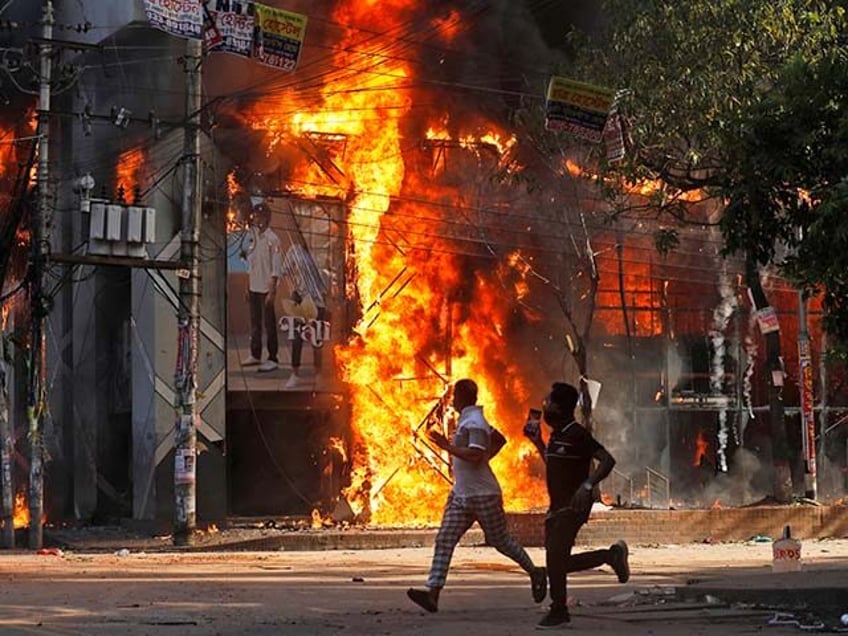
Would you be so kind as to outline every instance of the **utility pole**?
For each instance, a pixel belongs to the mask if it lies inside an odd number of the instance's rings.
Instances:
[[[28,541],[30,549],[41,549],[43,542],[43,420],[45,412],[45,385],[44,324],[50,306],[44,287],[44,277],[49,251],[48,217],[49,197],[48,177],[49,157],[48,153],[51,70],[53,23],[53,8],[51,0],[45,0],[43,16],[43,39],[40,49],[38,135],[38,168],[37,172],[38,200],[32,215],[31,232],[30,291],[30,336],[27,415],[29,426],[30,460],[29,475],[29,510],[30,516]]]
[[[816,431],[814,407],[813,372],[810,341],[807,328],[806,303],[806,296],[804,290],[799,290],[798,295],[799,306],[798,310],[799,330],[798,341],[799,363],[799,386],[802,447],[804,455],[804,474],[805,498],[815,500],[817,496],[816,437]]]
[[[8,377],[7,366],[6,338],[3,329],[2,321],[0,321],[0,501],[3,510],[2,519],[2,536],[0,540],[2,547],[11,549],[15,547],[15,537],[13,521],[13,512],[14,502],[12,476],[12,464],[13,442],[12,427],[9,418],[9,404],[7,388],[7,381]]]
[[[186,91],[186,117],[183,164],[184,186],[182,205],[181,257],[183,269],[179,270],[178,348],[175,375],[175,386],[177,397],[177,416],[175,436],[175,470],[174,474],[175,508],[174,545],[190,545],[193,541],[196,524],[196,467],[197,367],[199,320],[200,274],[198,261],[201,215],[200,182],[200,136],[202,41],[189,38],[186,44],[185,67]]]

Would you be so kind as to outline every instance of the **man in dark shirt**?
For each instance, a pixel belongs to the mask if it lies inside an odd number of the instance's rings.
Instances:
[[[556,382],[543,402],[543,417],[551,432],[546,447],[538,428],[524,431],[540,452],[546,464],[546,476],[550,505],[545,522],[546,563],[552,604],[548,613],[537,625],[537,629],[551,629],[566,626],[570,621],[567,603],[567,573],[611,565],[621,584],[629,580],[628,546],[621,540],[609,548],[571,555],[571,551],[580,528],[588,520],[594,498],[593,488],[612,471],[615,461],[608,451],[594,438],[588,430],[575,421],[574,412],[578,402],[579,393],[575,387],[566,383]],[[592,469],[593,459],[598,461],[597,467]]]

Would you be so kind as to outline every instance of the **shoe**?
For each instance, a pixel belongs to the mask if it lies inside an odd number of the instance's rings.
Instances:
[[[531,589],[534,602],[539,603],[543,602],[547,595],[547,572],[545,567],[536,567],[530,575],[531,579]]]
[[[292,389],[301,387],[308,384],[308,380],[294,373],[292,373],[284,385],[284,389]]]
[[[259,365],[257,371],[261,373],[266,372],[270,372],[275,370],[279,367],[277,361],[273,360],[266,360]]]
[[[437,604],[433,601],[429,591],[410,588],[407,591],[408,598],[425,610],[429,612],[434,613],[438,611]]]
[[[547,630],[568,627],[570,620],[570,615],[567,607],[560,605],[552,605],[549,611],[543,619],[536,625],[536,629],[541,630]]]
[[[241,366],[245,367],[246,366],[254,366],[259,365],[261,361],[251,355],[249,355],[241,361]]]
[[[611,558],[611,565],[617,576],[620,583],[626,583],[630,577],[629,560],[628,562],[629,552],[628,546],[625,541],[621,540],[610,546]]]

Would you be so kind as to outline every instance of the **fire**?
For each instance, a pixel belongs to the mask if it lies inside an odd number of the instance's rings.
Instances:
[[[244,227],[245,220],[239,218],[238,212],[233,203],[234,199],[241,189],[236,179],[235,170],[227,174],[227,189],[230,204],[226,214],[226,229],[227,233],[239,231]]]
[[[328,448],[337,452],[343,462],[348,462],[348,456],[344,441],[338,437],[331,437],[328,442]]]
[[[13,513],[13,526],[15,529],[28,528],[30,521],[30,514],[28,505],[25,494],[21,492],[16,494],[15,499]]]
[[[447,16],[432,19],[433,30],[441,35],[443,41],[452,41],[458,33],[461,22],[461,17],[458,11],[454,9],[449,11]]]
[[[15,131],[10,128],[8,129],[0,127],[0,178],[4,177],[8,167],[14,165],[15,146],[13,139],[15,135]]]
[[[627,308],[627,318],[631,334],[638,337],[647,337],[661,335],[663,331],[661,292],[650,262],[644,262],[649,251],[625,244],[622,249],[624,298]],[[596,316],[598,323],[604,327],[608,333],[619,335],[626,333],[624,315],[620,309],[622,302],[621,285],[618,274],[618,253],[614,250],[609,250],[596,256],[598,267],[602,273],[602,283],[596,295],[596,299],[598,310]]]
[[[319,529],[323,527],[323,522],[321,514],[318,509],[313,509],[311,515],[311,527],[314,529]]]
[[[708,455],[709,444],[702,431],[699,431],[698,435],[695,441],[696,448],[693,460],[693,466],[699,466],[703,458],[704,458]]]
[[[252,128],[265,131],[268,153],[281,152],[285,144],[309,151],[291,169],[286,182],[302,196],[332,196],[345,199],[349,211],[346,223],[356,277],[354,294],[363,309],[351,339],[335,349],[341,375],[350,388],[352,437],[350,446],[331,441],[330,445],[350,460],[351,484],[343,494],[360,519],[393,526],[435,521],[439,515],[450,484],[414,443],[424,419],[444,394],[448,382],[471,376],[479,385],[479,398],[488,419],[511,439],[492,464],[501,482],[507,509],[523,510],[545,506],[544,482],[528,471],[528,464],[537,460],[533,447],[521,436],[522,413],[532,392],[505,344],[518,300],[528,292],[522,279],[507,294],[496,274],[500,265],[488,254],[472,259],[448,241],[457,218],[468,206],[466,189],[457,182],[444,183],[411,168],[422,147],[404,134],[429,129],[426,138],[445,142],[438,152],[456,153],[457,163],[469,155],[497,170],[512,166],[515,137],[484,119],[461,126],[444,107],[433,107],[421,123],[423,108],[413,109],[414,64],[405,57],[384,54],[390,43],[377,36],[363,39],[361,31],[353,27],[334,47],[333,67],[354,72],[333,74],[319,92],[320,98],[302,102],[296,90],[243,111]],[[338,24],[367,24],[370,33],[397,33],[409,27],[409,13],[419,5],[411,0],[388,0],[375,12],[372,0],[339,1],[333,19]],[[457,33],[458,13],[435,24],[447,42]],[[405,233],[407,241],[399,243],[392,238]],[[323,522],[313,513],[313,526]]]
[[[141,187],[142,170],[145,159],[144,152],[139,146],[125,151],[120,155],[116,164],[115,173],[116,190],[122,190],[126,201],[131,201],[134,192]]]
[[[686,191],[679,191],[672,188],[666,183],[660,179],[640,179],[633,182],[622,182],[621,186],[624,193],[635,196],[649,197],[661,192],[669,195],[672,199],[693,203],[701,202],[709,198],[702,190]],[[574,177],[582,177],[597,180],[598,176],[585,169],[571,159],[565,159],[565,170]]]

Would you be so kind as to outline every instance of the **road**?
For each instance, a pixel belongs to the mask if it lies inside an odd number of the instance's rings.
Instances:
[[[78,552],[40,555],[19,551],[1,553],[0,633],[5,634],[249,635],[284,634],[288,636],[375,635],[386,634],[455,636],[532,634],[546,607],[532,603],[526,576],[509,561],[488,547],[459,547],[438,614],[426,614],[408,601],[404,590],[424,583],[431,553],[429,547],[361,551],[165,553],[98,554]],[[697,585],[743,588],[773,586],[785,588],[836,585],[848,580],[848,540],[804,541],[803,572],[786,575],[771,573],[771,544],[763,543],[669,546],[631,546],[632,581],[621,586],[608,568],[573,575],[570,580],[573,619],[569,632],[575,634],[726,636],[730,634],[806,634],[796,625],[768,626],[775,611],[724,602],[698,591]],[[688,601],[676,600],[675,590],[694,591]],[[530,555],[541,564],[544,552],[534,547]]]

